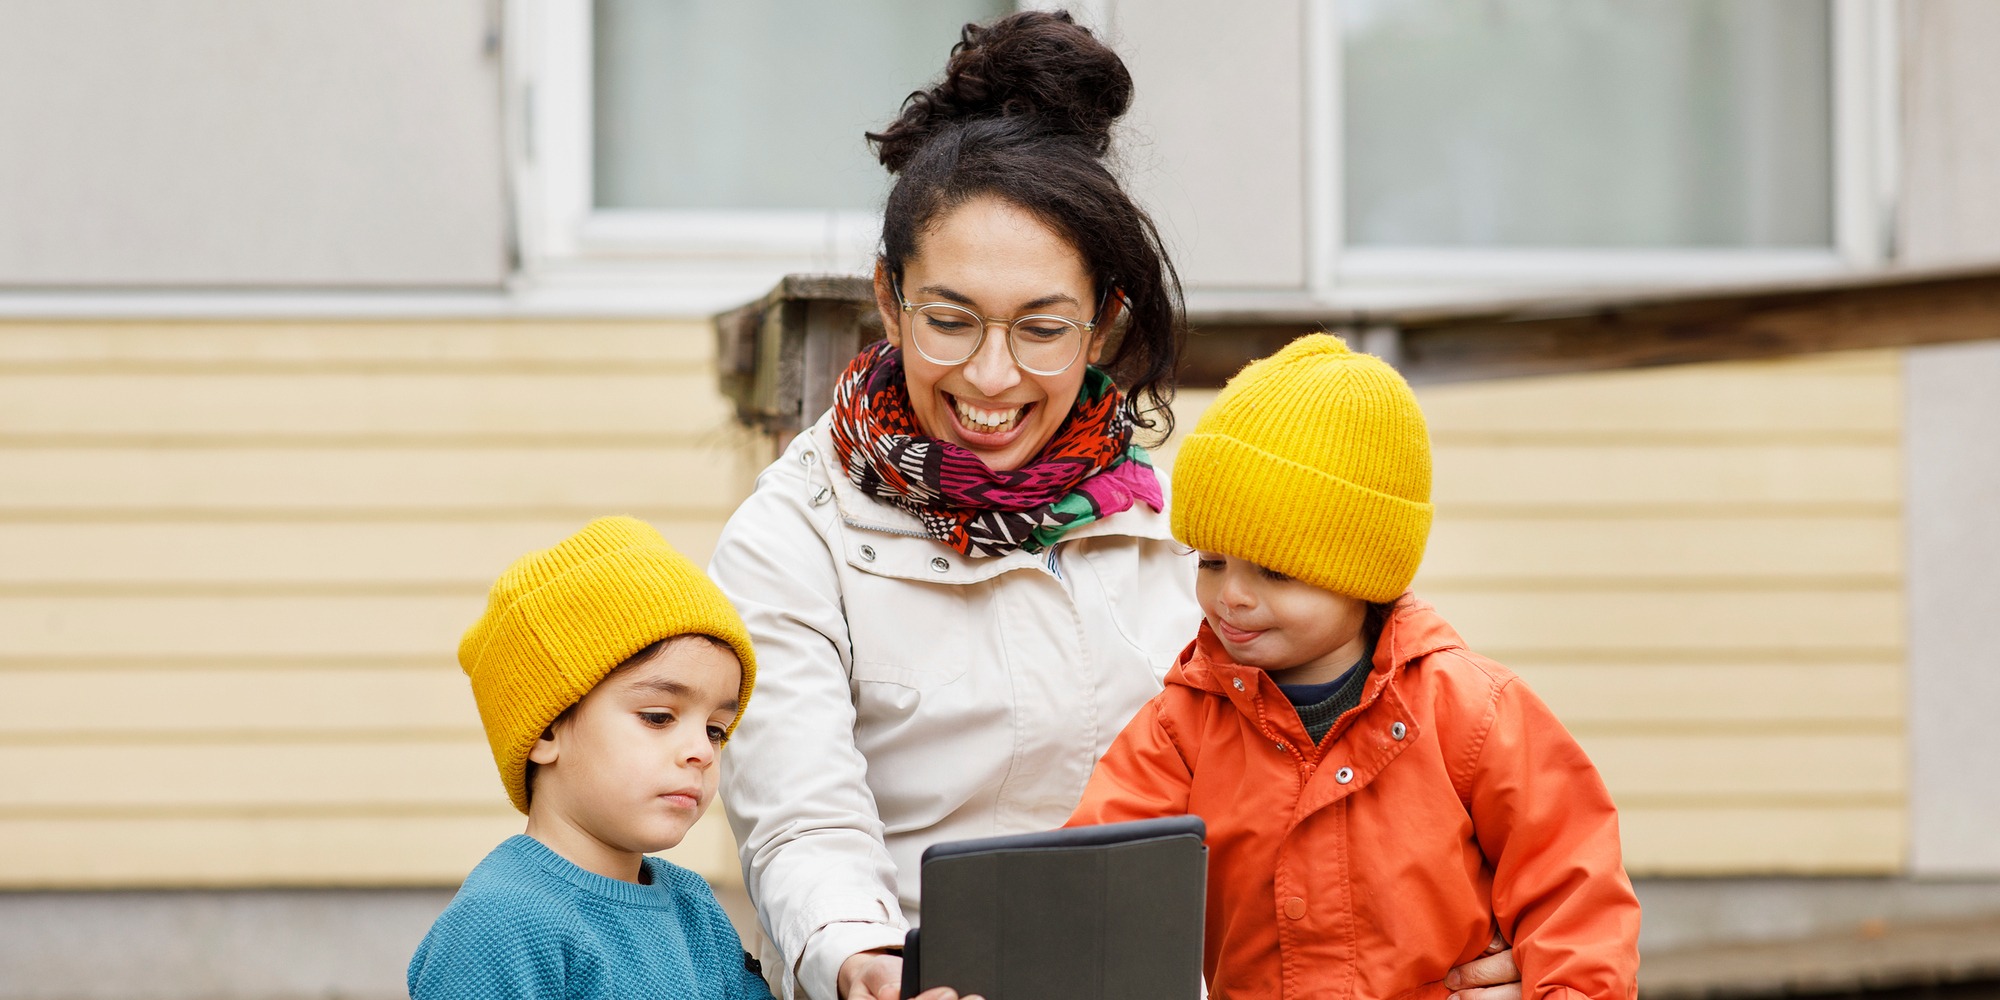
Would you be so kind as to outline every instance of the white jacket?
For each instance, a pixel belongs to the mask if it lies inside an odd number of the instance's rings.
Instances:
[[[1160,689],[1164,671],[1198,628],[1192,559],[1170,535],[1166,516],[1142,505],[1074,530],[1050,553],[971,559],[927,537],[915,516],[863,494],[839,471],[824,418],[766,469],[721,534],[709,571],[743,615],[756,647],[759,671],[750,705],[724,755],[721,794],[738,842],[748,890],[775,950],[763,959],[778,994],[834,1000],[838,964],[857,951],[900,945],[918,907],[919,856],[934,842],[1056,828],[1079,801],[1095,762],[1138,708]]]

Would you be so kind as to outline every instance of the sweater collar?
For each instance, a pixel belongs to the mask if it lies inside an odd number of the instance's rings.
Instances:
[[[641,858],[652,881],[647,885],[607,877],[582,868],[527,834],[518,834],[503,842],[501,848],[520,860],[578,888],[587,893],[619,904],[653,908],[670,908],[674,905],[670,864],[661,859],[650,857]]]

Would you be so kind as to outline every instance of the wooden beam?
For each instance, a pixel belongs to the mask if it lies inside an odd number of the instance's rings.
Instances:
[[[1401,326],[1404,370],[1413,381],[1432,382],[1775,357],[1839,350],[1896,347],[2000,338],[2000,272],[1807,290],[1606,305],[1579,314],[1455,319]]]
[[[1437,382],[1774,357],[1836,350],[1893,347],[2000,338],[2000,264],[1967,269],[1840,276],[1776,287],[1703,289],[1592,298],[1565,298],[1376,310],[1295,307],[1278,310],[1195,313],[1180,384],[1189,387],[1216,387],[1246,363],[1269,354],[1296,336],[1323,330],[1342,335],[1360,350],[1393,344],[1396,364],[1414,382]]]
[[[1948,270],[1884,272],[1823,277],[1782,286],[1692,289],[1586,298],[1548,297],[1389,309],[1351,309],[1311,302],[1194,314],[1178,383],[1189,388],[1218,387],[1249,362],[1272,353],[1297,336],[1326,329],[1393,362],[1414,382],[1425,383],[1774,357],[1829,351],[2000,339],[2000,263]],[[791,275],[760,300],[715,317],[721,386],[744,423],[782,433],[796,431],[828,405],[833,382],[857,349],[882,335],[870,282],[862,276]]]

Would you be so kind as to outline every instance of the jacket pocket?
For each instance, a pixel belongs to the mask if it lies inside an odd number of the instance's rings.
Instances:
[[[965,673],[967,665],[963,656],[942,655],[926,657],[919,651],[912,651],[911,658],[894,661],[857,658],[853,661],[852,678],[857,682],[890,684],[920,692],[930,690],[956,680]]]

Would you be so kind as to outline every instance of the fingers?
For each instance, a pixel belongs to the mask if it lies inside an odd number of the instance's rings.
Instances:
[[[1506,941],[1496,929],[1491,940],[1484,950],[1483,955],[1492,955],[1509,949]]]
[[[1511,949],[1504,949],[1455,967],[1445,976],[1444,983],[1448,989],[1456,990],[1467,987],[1492,987],[1515,983],[1520,980],[1520,973],[1515,963]],[[1502,1000],[1502,998],[1487,998],[1487,1000]]]
[[[962,998],[952,989],[945,987],[936,987],[921,994],[913,1000],[981,1000],[975,996]]]
[[[1488,987],[1461,989],[1450,994],[1447,1000],[1522,1000],[1522,986],[1519,981],[1506,984]]]

